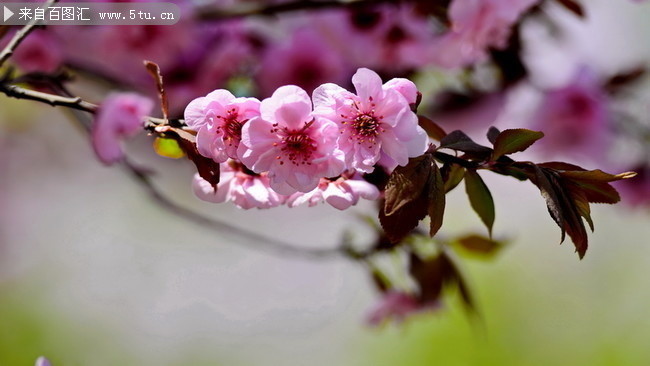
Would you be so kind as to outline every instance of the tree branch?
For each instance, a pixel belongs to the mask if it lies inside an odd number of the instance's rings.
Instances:
[[[262,7],[257,7],[234,11],[229,11],[211,7],[205,7],[198,10],[198,18],[202,20],[222,20],[240,18],[251,16],[260,15],[269,16],[284,13],[305,10],[315,10],[341,8],[358,9],[383,3],[397,3],[400,1],[394,0],[359,0],[346,2],[344,1],[317,1],[301,0],[298,1],[273,5]]]
[[[370,256],[371,252],[358,252],[344,245],[331,248],[309,248],[298,246],[268,237],[259,234],[203,215],[176,203],[162,193],[154,184],[150,173],[136,166],[126,158],[122,165],[130,176],[143,187],[154,201],[171,213],[197,225],[211,230],[223,235],[228,235],[234,239],[238,239],[243,244],[258,249],[270,251],[281,254],[312,259],[345,258],[360,259]],[[13,85],[7,85],[0,83],[0,91],[10,97],[36,101],[53,106],[61,106],[69,108],[73,111],[76,118],[86,132],[90,131],[91,125],[90,121],[84,121],[89,117],[79,112],[96,113],[98,106],[83,100],[79,97],[64,97],[52,94],[27,89]],[[162,118],[146,117],[151,124],[155,125],[165,122]]]
[[[24,26],[14,35],[10,41],[0,53],[0,67],[9,59],[15,50],[25,38],[32,31],[38,26],[39,20],[34,19]],[[44,7],[48,8],[59,0],[49,0],[44,3]]]

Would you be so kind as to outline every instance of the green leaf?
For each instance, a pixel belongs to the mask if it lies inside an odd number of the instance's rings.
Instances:
[[[153,146],[156,153],[161,156],[174,159],[178,159],[184,157],[185,155],[184,151],[180,147],[177,141],[173,139],[169,138],[165,138],[157,137],[154,141]]]
[[[491,237],[495,216],[495,209],[492,195],[482,179],[475,170],[467,169],[465,175],[465,183],[466,191],[470,201],[471,206],[481,219],[486,226]]]
[[[494,151],[492,155],[492,160],[496,160],[503,155],[511,154],[517,152],[523,151],[525,150],[538,140],[542,138],[545,135],[541,132],[524,129],[509,129],[501,132],[496,138],[494,144]]]

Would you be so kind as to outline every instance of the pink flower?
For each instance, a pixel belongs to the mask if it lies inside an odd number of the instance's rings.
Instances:
[[[285,198],[271,189],[269,185],[269,179],[266,173],[258,174],[248,170],[240,164],[233,161],[227,163],[222,163],[220,181],[215,192],[212,185],[197,174],[194,176],[193,185],[193,190],[196,196],[205,201],[216,203],[220,203],[230,201],[242,209],[261,208],[269,208],[279,206],[284,202]]]
[[[333,122],[320,116],[312,116],[312,104],[306,92],[297,86],[283,86],[275,91],[271,97],[262,101],[260,109],[261,117],[252,118],[242,129],[242,138],[238,153],[240,160],[250,169],[257,173],[268,172],[271,187],[279,193],[289,195],[297,191],[308,192],[317,187],[321,177],[337,177],[345,168],[343,153],[337,148],[338,128]]]
[[[430,308],[432,309],[436,307],[436,305],[432,305],[422,306],[416,296],[402,291],[391,290],[385,293],[380,301],[369,313],[366,322],[372,326],[377,326],[383,323],[384,321],[392,319],[398,322],[402,322],[407,316]]]
[[[220,163],[224,162],[229,158],[237,159],[237,149],[240,143],[242,126],[249,120],[260,115],[260,101],[254,98],[237,98],[227,90],[219,89],[203,97],[195,99],[185,108],[185,123],[192,129],[198,132],[197,137],[197,149],[202,155]]]
[[[449,17],[452,24],[450,31],[443,35],[436,43],[436,47],[430,49],[436,53],[431,55],[435,62],[444,67],[462,67],[485,59],[489,48],[503,49],[506,45],[511,32],[511,28],[525,11],[540,0],[453,0],[449,8]]]
[[[16,50],[13,59],[20,68],[25,72],[33,72],[52,73],[63,63],[63,54],[57,41],[47,32],[41,30],[37,30],[29,35]]]
[[[124,155],[121,145],[121,140],[134,135],[143,128],[143,119],[153,108],[154,102],[150,99],[134,93],[113,93],[108,96],[100,106],[91,131],[91,139],[94,150],[100,160],[104,163],[108,165],[112,164],[122,159]]]
[[[598,79],[589,69],[581,68],[573,79],[566,85],[556,89],[546,91],[542,101],[533,117],[532,128],[542,130],[546,136],[539,144],[551,155],[560,154],[570,154],[576,157],[588,157],[592,159],[600,159],[604,157],[610,142],[609,119],[609,98]]]
[[[378,162],[389,170],[408,164],[409,157],[419,156],[425,152],[428,146],[428,138],[425,131],[418,124],[418,118],[409,105],[415,102],[417,91],[416,85],[405,79],[394,79],[383,85],[379,76],[369,69],[361,68],[353,76],[352,81],[356,89],[356,95],[334,84],[325,84],[316,89],[313,96],[315,108],[314,114],[336,121],[340,128],[339,148],[344,151],[347,165],[362,172],[372,172]]]
[[[340,210],[344,210],[352,206],[357,204],[360,198],[364,198],[370,200],[376,200],[379,196],[379,191],[376,186],[358,177],[350,179],[342,176],[335,180],[331,180],[326,178],[321,179],[319,186],[310,192],[304,193],[295,193],[287,199],[287,206],[294,207],[306,203],[311,207],[323,202],[323,201]]]

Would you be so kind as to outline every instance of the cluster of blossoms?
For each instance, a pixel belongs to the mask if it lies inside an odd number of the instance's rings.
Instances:
[[[345,209],[357,203],[359,198],[376,199],[379,195],[378,188],[362,179],[361,173],[371,173],[378,165],[389,172],[408,163],[409,158],[423,154],[428,148],[428,135],[418,124],[418,118],[413,110],[418,94],[415,84],[407,79],[395,78],[382,85],[382,79],[373,71],[361,67],[352,78],[356,94],[334,84],[324,84],[316,88],[311,99],[302,88],[292,85],[279,87],[270,97],[260,101],[254,98],[238,98],[225,90],[217,90],[190,103],[185,110],[185,123],[197,133],[197,148],[200,154],[221,164],[222,170],[221,180],[216,189],[196,175],[194,189],[200,198],[213,202],[231,201],[241,208],[267,208],[285,204],[291,207],[307,202],[310,206],[324,201],[339,209]]]

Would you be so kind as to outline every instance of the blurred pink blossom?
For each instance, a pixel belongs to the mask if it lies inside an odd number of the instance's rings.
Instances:
[[[271,95],[274,90],[283,85],[297,85],[310,93],[321,84],[327,82],[341,83],[347,81],[353,70],[345,65],[340,53],[330,47],[322,35],[310,28],[303,28],[295,31],[288,45],[276,42],[269,45],[261,61],[260,67],[257,73],[257,81],[261,95],[266,96]]]
[[[260,115],[260,101],[254,98],[237,98],[228,91],[223,89],[218,89],[204,97],[193,100],[185,109],[185,123],[192,129],[198,132],[196,141],[198,151],[203,155],[219,163],[224,162],[229,158],[237,159],[237,149],[240,143],[242,126],[249,120]]]
[[[287,195],[297,191],[308,192],[316,188],[321,178],[338,176],[345,168],[343,153],[337,148],[338,128],[332,121],[312,114],[312,103],[306,92],[298,86],[282,86],[275,91],[271,97],[263,100],[260,107],[261,117],[252,118],[242,129],[242,138],[238,153],[240,160],[250,169],[258,173],[269,171],[270,186],[279,193]]]
[[[512,27],[519,19],[522,14],[540,0],[453,0],[449,8],[449,16],[451,23],[451,29],[438,39],[430,50],[434,52],[430,55],[437,65],[449,68],[462,67],[486,59],[489,48],[501,49],[505,47],[510,36]]]
[[[562,87],[546,91],[541,102],[533,116],[532,128],[544,131],[546,137],[540,141],[540,145],[549,155],[562,154],[569,154],[581,157],[588,157],[593,160],[602,159],[607,151],[610,143],[609,118],[609,97],[597,77],[589,69],[581,68],[570,82]]]
[[[16,50],[12,59],[24,72],[37,72],[50,73],[55,71],[60,67],[63,62],[63,55],[56,39],[50,33],[40,30],[33,32],[27,37]],[[4,47],[4,44],[0,46]]]
[[[274,191],[269,186],[270,182],[267,173],[257,174],[247,169],[240,164],[233,161],[221,164],[221,172],[220,181],[217,187],[216,192],[212,185],[197,174],[194,177],[192,186],[196,196],[202,200],[215,203],[232,202],[241,209],[262,208],[269,208],[279,206],[284,202],[285,198]]]
[[[315,189],[310,192],[304,193],[295,193],[287,198],[287,206],[294,207],[307,203],[309,207],[325,202],[340,210],[344,210],[352,206],[357,204],[360,198],[371,200],[377,199],[380,193],[376,186],[358,177],[348,179],[342,176],[334,180],[323,178]]]
[[[409,157],[419,156],[425,152],[428,146],[428,138],[425,131],[418,124],[418,118],[409,106],[417,92],[416,85],[405,79],[392,80],[383,85],[380,77],[373,71],[361,67],[353,77],[352,81],[356,89],[356,95],[335,84],[324,84],[314,91],[315,114],[335,121],[341,129],[339,143],[339,147],[345,153],[347,166],[363,172],[372,172],[378,162],[389,170],[408,164]]]
[[[92,127],[91,136],[92,145],[96,154],[101,161],[108,165],[112,164],[122,159],[124,155],[121,145],[121,140],[136,134],[143,128],[143,117],[150,113],[155,103],[149,98],[133,93],[127,93],[121,92],[110,94],[101,104]]]

